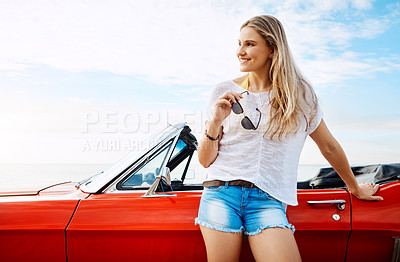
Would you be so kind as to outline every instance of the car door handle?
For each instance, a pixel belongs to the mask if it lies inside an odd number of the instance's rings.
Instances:
[[[345,208],[345,206],[346,200],[322,200],[320,201],[307,201],[307,204],[311,205],[318,204],[334,204],[339,211],[343,211]]]

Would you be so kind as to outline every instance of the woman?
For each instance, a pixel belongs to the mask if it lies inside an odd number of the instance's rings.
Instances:
[[[283,27],[275,17],[265,15],[252,18],[241,26],[237,54],[242,72],[247,72],[245,76],[219,84],[213,90],[208,106],[208,119],[205,132],[198,148],[198,155],[200,163],[207,168],[207,176],[196,222],[200,227],[205,242],[208,261],[238,261],[243,234],[247,234],[252,252],[257,261],[302,261],[293,235],[294,227],[287,222],[286,205],[297,205],[297,172],[299,157],[307,135],[315,141],[323,155],[341,176],[353,195],[362,200],[383,200],[378,196],[373,196],[378,189],[378,185],[358,185],[342,148],[330,133],[322,118],[322,113],[311,85],[306,81],[296,66],[290,52]]]

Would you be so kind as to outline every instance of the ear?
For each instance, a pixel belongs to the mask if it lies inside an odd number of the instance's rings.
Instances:
[[[271,48],[270,52],[268,56],[268,58],[273,58],[274,54],[274,48]]]

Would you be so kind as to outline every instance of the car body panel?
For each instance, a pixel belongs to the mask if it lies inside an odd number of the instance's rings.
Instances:
[[[17,191],[12,191],[6,192],[8,191],[2,192],[0,193],[0,197],[4,197],[25,196],[34,196],[38,194],[38,190],[21,190]]]
[[[141,198],[144,192],[121,194],[106,194],[92,195],[81,202],[67,230],[67,245],[69,261],[78,261],[121,260],[130,259],[134,255],[136,261],[152,261],[157,260],[172,261],[179,261],[179,257],[184,261],[206,261],[205,250],[199,227],[194,225],[194,218],[196,217],[202,191],[198,192],[173,192],[178,196],[172,197],[148,198]]]
[[[298,206],[289,206],[287,210],[287,214],[289,222],[295,225],[295,236],[303,261],[323,261],[327,262],[332,261],[344,261],[346,253],[347,242],[351,229],[349,193],[347,191],[339,189],[331,190],[298,190]],[[339,211],[333,204],[307,204],[307,201],[325,201],[328,200],[346,200],[346,206],[343,211]],[[331,217],[335,214],[339,215],[340,219],[336,221]]]
[[[376,261],[391,261],[395,238],[400,238],[400,205],[399,200],[400,182],[392,182],[392,183],[381,185],[377,195],[384,197],[383,201],[369,202],[357,200],[353,195],[351,200],[353,208],[352,221],[352,232],[350,237],[347,257],[347,261]]]
[[[46,193],[47,194],[51,192],[56,192],[56,195],[59,195],[63,193],[60,188],[64,188],[64,193],[66,191],[70,192],[72,187],[71,188],[71,184],[75,184],[70,181],[67,182],[57,183],[49,186],[43,187],[25,185],[25,187],[29,187],[30,188],[7,191],[0,192],[0,203],[4,197],[26,196],[34,196],[39,194],[40,193]],[[6,201],[10,201],[9,197]]]
[[[35,196],[0,197],[0,261],[66,261],[65,242],[65,230],[80,199],[85,198],[87,195],[74,187],[72,183],[67,186],[64,185],[59,192],[54,188],[48,192],[44,191]]]

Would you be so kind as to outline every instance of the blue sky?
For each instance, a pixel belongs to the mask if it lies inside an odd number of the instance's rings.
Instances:
[[[55,1],[2,1],[0,12],[0,46],[0,118],[2,125],[0,132],[0,163],[113,163],[129,151],[125,145],[137,146],[136,142],[169,123],[188,121],[196,135],[202,133],[203,117],[209,92],[217,83],[240,75],[235,53],[240,25],[251,16],[262,14],[276,15],[284,25],[292,52],[299,67],[312,83],[320,100],[328,126],[344,148],[352,164],[400,162],[400,109],[398,101],[400,97],[400,3],[395,1],[346,0],[310,1],[281,1],[144,1]],[[327,164],[312,141],[307,141],[301,157],[301,164]]]

